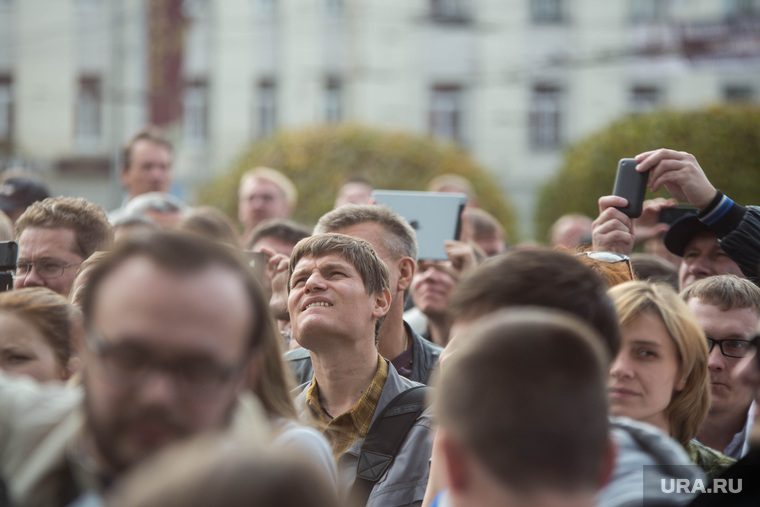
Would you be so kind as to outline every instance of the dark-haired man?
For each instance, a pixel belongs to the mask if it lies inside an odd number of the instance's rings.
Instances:
[[[600,276],[574,256],[559,250],[537,249],[511,251],[479,266],[473,273],[461,281],[452,297],[451,311],[454,322],[451,332],[451,339],[441,358],[444,371],[449,357],[454,356],[483,318],[503,308],[538,307],[564,311],[580,318],[596,331],[610,357],[616,356],[620,346],[620,330],[614,304],[606,293],[607,287]],[[619,450],[610,483],[600,492],[599,505],[618,507],[641,503],[643,495],[643,465],[687,465],[691,463],[683,449],[665,434],[641,423],[617,419],[612,421],[611,430],[612,436]],[[430,480],[425,502],[431,501],[435,493],[444,485],[440,478],[445,474],[440,465],[440,446],[436,437]],[[683,502],[685,498],[676,496],[662,499],[667,506],[669,501]],[[687,473],[701,474],[686,467]]]
[[[115,479],[163,447],[196,434],[227,427],[233,419],[251,435],[263,434],[263,423],[252,399],[245,398],[251,366],[255,359],[267,312],[267,304],[248,268],[235,255],[224,248],[190,236],[163,233],[138,237],[121,245],[93,269],[83,293],[82,304],[87,339],[83,355],[83,390],[36,385],[25,379],[16,380],[0,375],[0,469],[8,484],[12,503],[21,507],[65,505],[85,492],[104,491]]]
[[[122,158],[122,166],[120,174],[120,179],[127,193],[127,201],[141,194],[152,192],[167,193],[171,184],[171,176],[173,149],[170,143],[161,132],[153,128],[146,128],[135,134],[124,147]]]
[[[468,338],[446,362],[434,394],[435,409],[440,424],[437,435],[449,488],[433,503],[437,507],[493,507],[510,505],[595,507],[597,493],[612,473],[615,451],[609,432],[606,383],[609,359],[599,337],[588,325],[569,315],[549,309],[499,310],[474,325]]]

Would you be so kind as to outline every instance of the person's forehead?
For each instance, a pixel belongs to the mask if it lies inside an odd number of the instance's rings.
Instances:
[[[4,346],[12,344],[36,345],[40,343],[44,344],[48,344],[44,336],[35,324],[11,311],[5,310],[0,310],[0,328],[2,331],[0,334],[0,346]]]
[[[334,232],[365,240],[370,244],[381,257],[390,258],[390,252],[387,246],[388,241],[392,239],[390,232],[385,229],[382,225],[376,222],[370,222],[369,221],[355,224],[335,230]]]
[[[294,272],[301,270],[305,270],[318,269],[328,265],[339,265],[355,271],[357,271],[356,267],[345,257],[338,252],[329,252],[317,256],[311,255],[301,257],[294,268]]]
[[[159,156],[171,159],[171,150],[166,146],[158,142],[148,139],[140,139],[133,144],[131,149],[130,156],[133,162],[136,158],[140,158],[148,156]]]
[[[248,327],[252,319],[250,295],[237,273],[220,265],[210,265],[192,273],[178,273],[170,271],[144,256],[134,256],[124,261],[99,282],[88,321],[99,327],[110,325],[109,320],[116,316],[122,317],[119,331],[127,334],[134,330],[138,331],[150,327],[169,330],[173,327],[192,329],[193,324],[211,333]]]
[[[701,327],[715,331],[721,330],[726,333],[730,333],[746,335],[751,334],[755,332],[760,321],[760,315],[755,309],[750,307],[740,308],[731,308],[724,310],[718,306],[701,300],[697,298],[690,298],[687,303],[689,307],[694,313]]]
[[[717,237],[714,233],[707,231],[701,232],[694,236],[687,244],[685,248],[685,251],[696,249],[713,249],[720,250]]]
[[[74,256],[81,259],[81,257],[76,251],[76,234],[74,230],[67,228],[51,228],[31,227],[24,230],[18,238],[19,250],[19,258],[30,259],[32,260],[42,258],[70,258]]]
[[[274,182],[268,179],[257,177],[244,180],[243,191],[244,195],[274,195],[284,197],[284,191]]]
[[[340,195],[368,195],[372,193],[373,188],[366,184],[358,182],[352,182],[344,185],[340,190]]]

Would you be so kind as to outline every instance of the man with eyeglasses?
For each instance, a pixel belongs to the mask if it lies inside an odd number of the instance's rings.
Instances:
[[[749,450],[744,456],[722,474],[718,479],[733,487],[721,494],[716,494],[715,488],[710,495],[710,490],[697,496],[693,502],[688,505],[692,507],[723,507],[727,505],[739,507],[754,507],[760,504],[760,483],[757,479],[760,468],[760,411],[754,411],[754,424],[748,436]],[[749,350],[741,360],[734,370],[733,376],[747,388],[751,391],[755,404],[760,403],[760,353],[758,349],[760,345],[760,334],[754,334],[750,340]]]
[[[750,340],[755,334],[760,318],[760,288],[747,280],[733,275],[721,275],[707,278],[694,283],[681,293],[682,298],[694,313],[707,336],[710,353],[708,363],[712,395],[710,411],[697,436],[699,442],[737,460],[747,452],[749,435],[752,424],[753,403],[750,389],[735,377],[734,372],[741,360],[750,353]]]
[[[19,247],[17,267],[14,276],[14,287],[17,289],[25,287],[46,287],[68,298],[75,275],[80,264],[97,250],[108,250],[112,241],[112,231],[105,212],[98,206],[82,198],[58,197],[45,199],[30,205],[19,218],[15,226],[15,237]]]
[[[254,277],[238,256],[223,247],[188,235],[162,232],[133,238],[118,247],[93,268],[82,294],[82,308],[87,339],[83,352],[83,397],[78,389],[58,389],[0,376],[0,471],[8,483],[13,505],[64,505],[87,492],[102,492],[129,469],[168,445],[203,432],[232,427],[253,438],[266,434],[258,409],[247,393],[263,335],[274,332],[266,302]]]

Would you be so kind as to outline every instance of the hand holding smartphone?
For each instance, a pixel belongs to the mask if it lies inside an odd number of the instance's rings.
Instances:
[[[613,190],[613,195],[622,197],[628,200],[628,205],[624,207],[616,207],[630,218],[638,218],[642,212],[643,204],[649,172],[640,172],[636,171],[637,161],[631,158],[622,158],[619,163]]]

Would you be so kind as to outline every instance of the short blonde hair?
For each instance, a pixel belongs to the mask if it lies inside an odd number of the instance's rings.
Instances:
[[[674,394],[666,410],[666,414],[670,427],[671,436],[685,446],[697,433],[707,415],[710,405],[710,381],[707,363],[709,354],[705,334],[692,312],[669,285],[637,281],[616,285],[609,290],[609,294],[615,303],[621,326],[629,323],[639,315],[645,313],[659,317],[676,346],[679,365],[679,377],[685,379],[684,389]]]
[[[297,203],[298,195],[297,189],[291,180],[283,173],[275,169],[261,166],[252,169],[248,171],[241,177],[240,186],[247,180],[257,180],[257,179],[270,181],[280,188],[284,195],[287,203],[291,208],[295,208]]]

